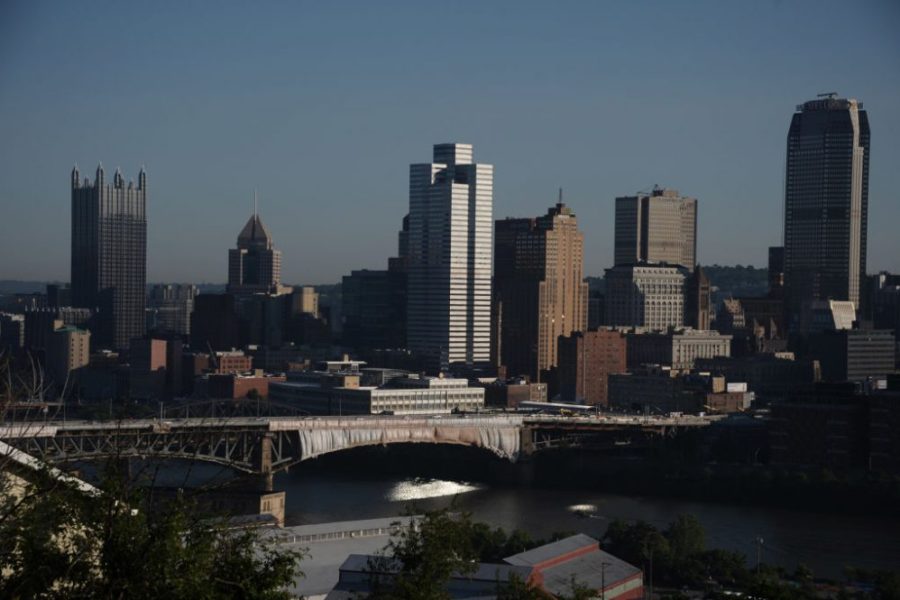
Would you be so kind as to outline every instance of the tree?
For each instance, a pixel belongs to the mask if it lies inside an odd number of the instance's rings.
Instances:
[[[289,597],[284,588],[294,582],[301,553],[260,547],[255,531],[230,531],[221,520],[211,520],[192,503],[178,499],[162,507],[151,507],[140,491],[127,488],[118,477],[109,477],[98,486],[99,494],[87,494],[69,484],[61,484],[42,474],[40,483],[25,483],[22,502],[4,497],[3,509],[12,509],[0,523],[0,561],[5,567],[0,573],[0,598],[165,598],[203,599],[224,598],[270,600]]]
[[[604,549],[614,555],[632,564],[639,565],[646,563],[652,558],[655,564],[665,565],[670,554],[669,542],[655,527],[643,521],[628,523],[617,518],[609,526],[604,536]]]
[[[454,573],[472,573],[477,566],[478,556],[473,542],[475,535],[470,515],[466,513],[453,513],[449,508],[425,513],[423,517],[411,525],[399,523],[400,527],[380,555],[370,562],[369,569],[372,576],[371,597],[396,600],[437,600],[449,597],[445,587]],[[391,573],[385,579],[380,578],[382,573]]]
[[[116,456],[100,467],[97,482],[91,489],[51,467],[34,470],[21,468],[13,448],[5,446],[0,459],[0,598],[98,598],[103,599],[138,598],[275,600],[290,597],[285,590],[301,574],[298,569],[301,553],[263,547],[254,530],[234,531],[226,527],[226,523],[183,498],[161,504],[148,488],[139,487]],[[5,407],[21,393],[7,371],[0,376],[5,385],[0,396],[0,426],[5,425]],[[21,427],[42,427],[33,423],[17,423]]]
[[[497,600],[553,600],[553,596],[535,586],[530,584],[514,574],[510,578],[508,582],[498,582],[497,595]]]
[[[668,541],[671,553],[676,557],[691,557],[702,553],[705,549],[705,533],[703,527],[694,515],[680,515],[669,527],[665,535]]]

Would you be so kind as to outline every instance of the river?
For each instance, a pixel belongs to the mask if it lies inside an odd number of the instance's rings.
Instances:
[[[548,537],[554,532],[577,531],[600,538],[613,519],[644,520],[662,529],[683,513],[696,516],[705,528],[707,547],[742,552],[751,566],[756,564],[757,538],[762,538],[761,560],[793,570],[800,562],[809,566],[817,576],[840,579],[845,566],[900,570],[900,517],[824,513],[778,508],[608,493],[579,481],[565,488],[527,483],[507,462],[479,460],[477,455],[454,449],[443,452],[425,445],[414,449],[368,450],[336,453],[295,466],[290,472],[275,475],[275,488],[286,492],[286,525],[290,525],[397,516],[409,509],[430,510],[449,506],[455,497],[458,509],[470,511],[475,519],[508,530],[522,528],[534,538]],[[160,482],[164,485],[194,485],[235,476],[229,469],[196,462],[186,470],[169,461]]]
[[[445,508],[455,498],[460,509],[470,511],[475,519],[509,530],[519,527],[538,539],[558,531],[577,531],[600,537],[613,519],[644,520],[663,528],[681,514],[695,514],[706,530],[708,547],[740,551],[748,557],[748,564],[755,564],[757,551],[756,538],[762,537],[762,561],[791,569],[804,562],[819,576],[841,578],[844,565],[886,569],[900,569],[900,519],[865,516],[835,516],[765,507],[751,507],[644,497],[631,497],[589,491],[536,489],[455,480],[345,475],[338,471],[326,473],[300,470],[276,477],[276,488],[287,491],[286,520],[288,525],[392,516],[399,514],[414,504],[421,509]]]

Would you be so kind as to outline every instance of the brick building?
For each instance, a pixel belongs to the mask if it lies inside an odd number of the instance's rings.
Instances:
[[[607,329],[599,329],[584,332],[576,332],[569,336],[560,336],[558,343],[558,353],[559,359],[558,376],[560,399],[564,402],[582,402],[586,404],[608,406],[608,378],[610,374],[626,372],[626,338],[621,332]]]

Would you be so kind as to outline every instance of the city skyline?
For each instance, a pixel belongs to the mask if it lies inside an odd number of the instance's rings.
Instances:
[[[393,249],[395,232],[406,210],[406,166],[419,155],[421,146],[438,141],[472,143],[496,165],[495,218],[538,214],[561,185],[585,232],[585,275],[599,275],[613,263],[613,227],[609,217],[615,198],[659,185],[678,189],[700,200],[698,262],[765,266],[767,246],[781,245],[785,134],[793,107],[829,90],[864,102],[873,119],[868,272],[900,270],[900,243],[891,233],[900,216],[900,175],[892,167],[900,148],[900,46],[892,32],[900,17],[896,4],[872,2],[864,12],[838,3],[812,12],[807,4],[726,7],[703,3],[684,9],[653,3],[558,10],[526,4],[514,15],[495,7],[475,7],[465,17],[448,14],[445,28],[424,27],[435,15],[394,5],[379,10],[380,33],[364,47],[353,37],[375,16],[364,6],[351,10],[264,7],[249,17],[230,4],[213,14],[188,5],[182,19],[151,8],[9,4],[0,9],[4,56],[0,68],[0,126],[8,143],[0,151],[0,203],[11,216],[0,221],[0,251],[7,255],[27,242],[38,246],[27,263],[1,265],[0,279],[67,279],[67,224],[47,216],[61,213],[67,198],[63,174],[75,163],[87,170],[99,162],[131,172],[144,163],[155,184],[148,210],[148,281],[226,282],[220,251],[232,246],[234,223],[246,221],[252,189],[260,191],[260,209],[285,256],[283,279],[289,283],[334,283],[353,269],[378,268]],[[445,77],[423,69],[430,59],[422,44],[443,44],[463,30],[455,62],[466,76]],[[62,35],[71,23],[87,19],[111,33],[102,40]],[[819,42],[837,26],[857,40],[853,54]],[[677,45],[639,34],[662,26],[681,28]],[[241,26],[243,45],[220,33]],[[168,32],[162,44],[147,32],[154,28]],[[410,72],[420,72],[424,85],[409,84]],[[196,30],[185,23],[209,22]]]

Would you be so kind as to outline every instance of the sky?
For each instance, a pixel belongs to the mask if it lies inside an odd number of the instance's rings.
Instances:
[[[872,130],[869,193],[869,272],[900,269],[900,1],[788,1],[406,2],[130,2],[0,1],[0,279],[68,280],[70,247],[70,172],[75,163],[90,178],[101,160],[110,178],[117,166],[129,180],[145,165],[148,175],[148,282],[225,282],[228,252],[249,215],[253,191],[258,193],[260,214],[282,253],[283,279],[288,284],[332,283],[355,268],[385,269],[408,204],[408,164],[430,161],[433,143],[473,143],[476,161],[495,165],[494,218],[541,215],[555,202],[560,186],[585,235],[585,275],[599,275],[612,263],[614,198],[662,185],[699,199],[698,255],[701,263],[765,265],[767,246],[781,244],[786,133],[795,105],[830,91],[865,102]]]

